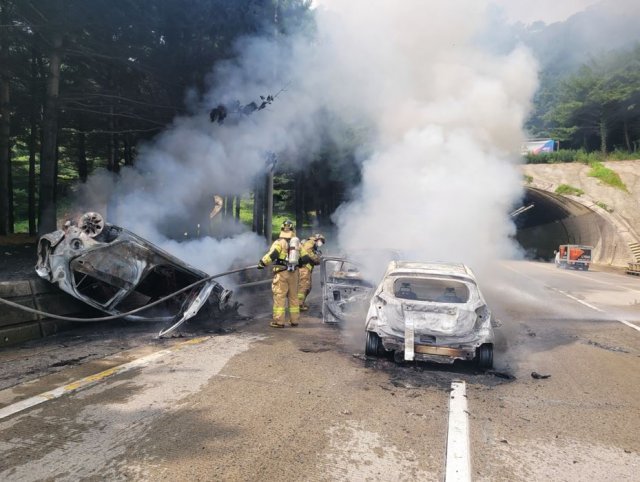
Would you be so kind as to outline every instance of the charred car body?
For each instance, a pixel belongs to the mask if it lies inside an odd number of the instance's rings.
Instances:
[[[372,295],[366,319],[366,354],[372,356],[380,355],[387,351],[394,351],[397,355],[404,353],[403,360],[417,360],[451,364],[456,360],[474,360],[483,368],[490,368],[493,363],[493,348],[494,336],[491,319],[491,313],[477,285],[475,277],[469,268],[462,264],[436,263],[391,262],[382,280]]]
[[[193,284],[198,284],[180,294],[144,311],[145,316],[124,316],[129,321],[163,321],[171,324],[160,332],[160,336],[170,333],[183,323],[197,314],[203,307],[208,306],[210,310],[221,311],[228,309],[231,292],[209,278],[208,274],[190,266],[137,235],[121,227],[106,223],[99,213],[85,213],[77,223],[67,222],[63,229],[44,235],[38,240],[36,272],[39,276],[55,284],[64,291],[94,308],[113,315],[123,314],[148,305]]]
[[[355,322],[361,321],[363,313],[367,310],[372,291],[376,287],[363,278],[358,265],[344,258],[323,256],[321,263],[322,294],[323,298],[322,308],[323,322],[328,323],[337,323],[342,321]]]
[[[457,360],[475,360],[482,368],[490,368],[493,363],[493,349],[494,337],[491,313],[479,289],[474,274],[464,264],[391,261],[377,287],[364,279],[358,265],[345,258],[324,257],[321,266],[323,294],[323,322],[328,323],[361,323],[364,317],[366,337],[365,353],[369,356],[380,356],[393,351],[396,359],[451,363]]]

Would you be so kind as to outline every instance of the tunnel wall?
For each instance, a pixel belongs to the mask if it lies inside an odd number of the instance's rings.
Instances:
[[[594,263],[625,267],[633,260],[629,247],[629,242],[625,237],[624,227],[607,212],[595,205],[589,207],[584,204],[568,197],[549,192],[542,189],[528,187],[538,196],[542,196],[562,210],[566,212],[566,216],[554,222],[529,228],[518,230],[517,239],[526,251],[536,246],[537,256],[549,259],[553,257],[553,249],[557,249],[560,244],[580,244],[593,246],[592,259]],[[541,249],[540,246],[551,246],[555,247]]]

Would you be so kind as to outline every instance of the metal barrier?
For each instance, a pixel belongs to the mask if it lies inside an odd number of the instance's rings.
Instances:
[[[626,272],[631,275],[640,276],[640,263],[636,262],[632,263],[628,263],[628,268]]]

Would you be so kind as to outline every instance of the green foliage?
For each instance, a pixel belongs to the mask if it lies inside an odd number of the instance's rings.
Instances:
[[[241,198],[240,221],[248,227],[252,227],[253,215],[253,196],[249,196]],[[275,211],[272,220],[272,240],[279,234],[281,225],[286,219],[295,220],[295,213],[287,211]],[[310,227],[311,226],[306,224],[302,227],[296,226],[296,229],[299,231],[306,227]]]
[[[523,174],[523,180],[525,184],[531,184],[533,181],[533,177],[525,174],[524,176]]]
[[[543,86],[544,95],[537,98],[536,114],[538,119],[530,122],[538,132],[557,139],[570,146],[581,146],[588,150],[600,150],[604,155],[612,145],[621,144],[629,151],[637,147],[630,142],[640,134],[638,124],[640,116],[640,45],[632,49],[605,53],[584,65],[573,75],[563,80],[547,76],[542,78],[557,83],[555,87],[547,85]],[[546,108],[542,108],[543,101]]]
[[[599,151],[588,152],[583,149],[574,150],[570,149],[564,149],[552,152],[547,152],[538,154],[528,153],[523,156],[526,164],[544,164],[565,163],[578,162],[589,165],[595,162],[609,161],[614,160],[640,160],[640,152],[631,152],[624,150],[617,149],[605,156]]]
[[[558,194],[563,195],[567,195],[580,196],[584,194],[584,191],[578,188],[565,184],[561,184],[556,188],[555,193]]]
[[[603,159],[603,155],[600,151],[588,152],[582,149],[579,149],[576,154],[576,162],[578,162],[589,165],[594,162],[598,162]]]
[[[616,149],[612,152],[608,153],[606,160],[633,160],[640,159],[640,152],[631,152],[624,150],[620,149]]]
[[[253,214],[253,196],[248,197],[242,197],[240,201],[240,221],[247,226],[250,227],[252,226]]]
[[[119,166],[106,161],[113,158],[121,167],[123,159],[131,162],[135,156],[135,146],[150,139],[167,126],[178,115],[183,115],[202,102],[206,92],[212,87],[211,73],[239,54],[239,40],[249,37],[280,38],[294,34],[313,34],[313,13],[310,0],[282,0],[278,2],[247,0],[95,0],[84,2],[69,0],[3,0],[0,4],[3,19],[0,26],[0,52],[8,52],[8,61],[0,61],[1,80],[10,79],[11,139],[14,174],[13,180],[16,226],[22,226],[26,215],[26,166],[32,129],[35,133],[34,151],[40,153],[40,138],[54,138],[42,117],[46,100],[52,52],[59,52],[61,57],[57,140],[59,159],[56,174],[58,202],[69,194],[71,185],[77,181],[80,161],[86,158],[88,173],[95,167],[106,167],[117,172]],[[276,207],[286,207],[288,192],[277,192]],[[44,156],[45,165],[52,166],[52,156]],[[58,50],[53,39],[63,37]],[[243,103],[256,99],[238,99]],[[274,84],[274,91],[283,86]]]
[[[603,202],[599,201],[596,201],[596,205],[608,212],[611,213],[615,210],[614,209],[609,207],[608,205]]]
[[[526,164],[542,164],[563,163],[574,162],[576,159],[576,150],[559,150],[552,152],[543,152],[538,154],[530,153],[526,153],[524,156]]]
[[[623,182],[620,177],[616,172],[599,162],[590,163],[591,169],[588,174],[588,176],[597,178],[601,181],[606,184],[624,191],[629,192],[626,186]]]

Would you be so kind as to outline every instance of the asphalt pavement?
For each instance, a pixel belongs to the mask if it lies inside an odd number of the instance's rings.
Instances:
[[[320,321],[317,293],[312,299],[312,310],[297,327],[268,328],[268,296],[246,299],[243,308],[249,319],[189,325],[178,339],[155,340],[155,327],[125,324],[90,327],[0,351],[0,364],[9,368],[0,378],[0,480],[81,480],[441,480],[468,456],[471,480],[639,480],[640,468],[640,278],[595,269],[587,272],[559,270],[549,263],[500,262],[491,276],[480,278],[481,286],[497,320],[494,370],[482,373],[469,363],[396,365],[392,360],[365,358],[363,326],[328,326]],[[455,383],[465,386],[463,444],[469,454],[451,458],[451,445]],[[547,378],[532,378],[534,372]]]

